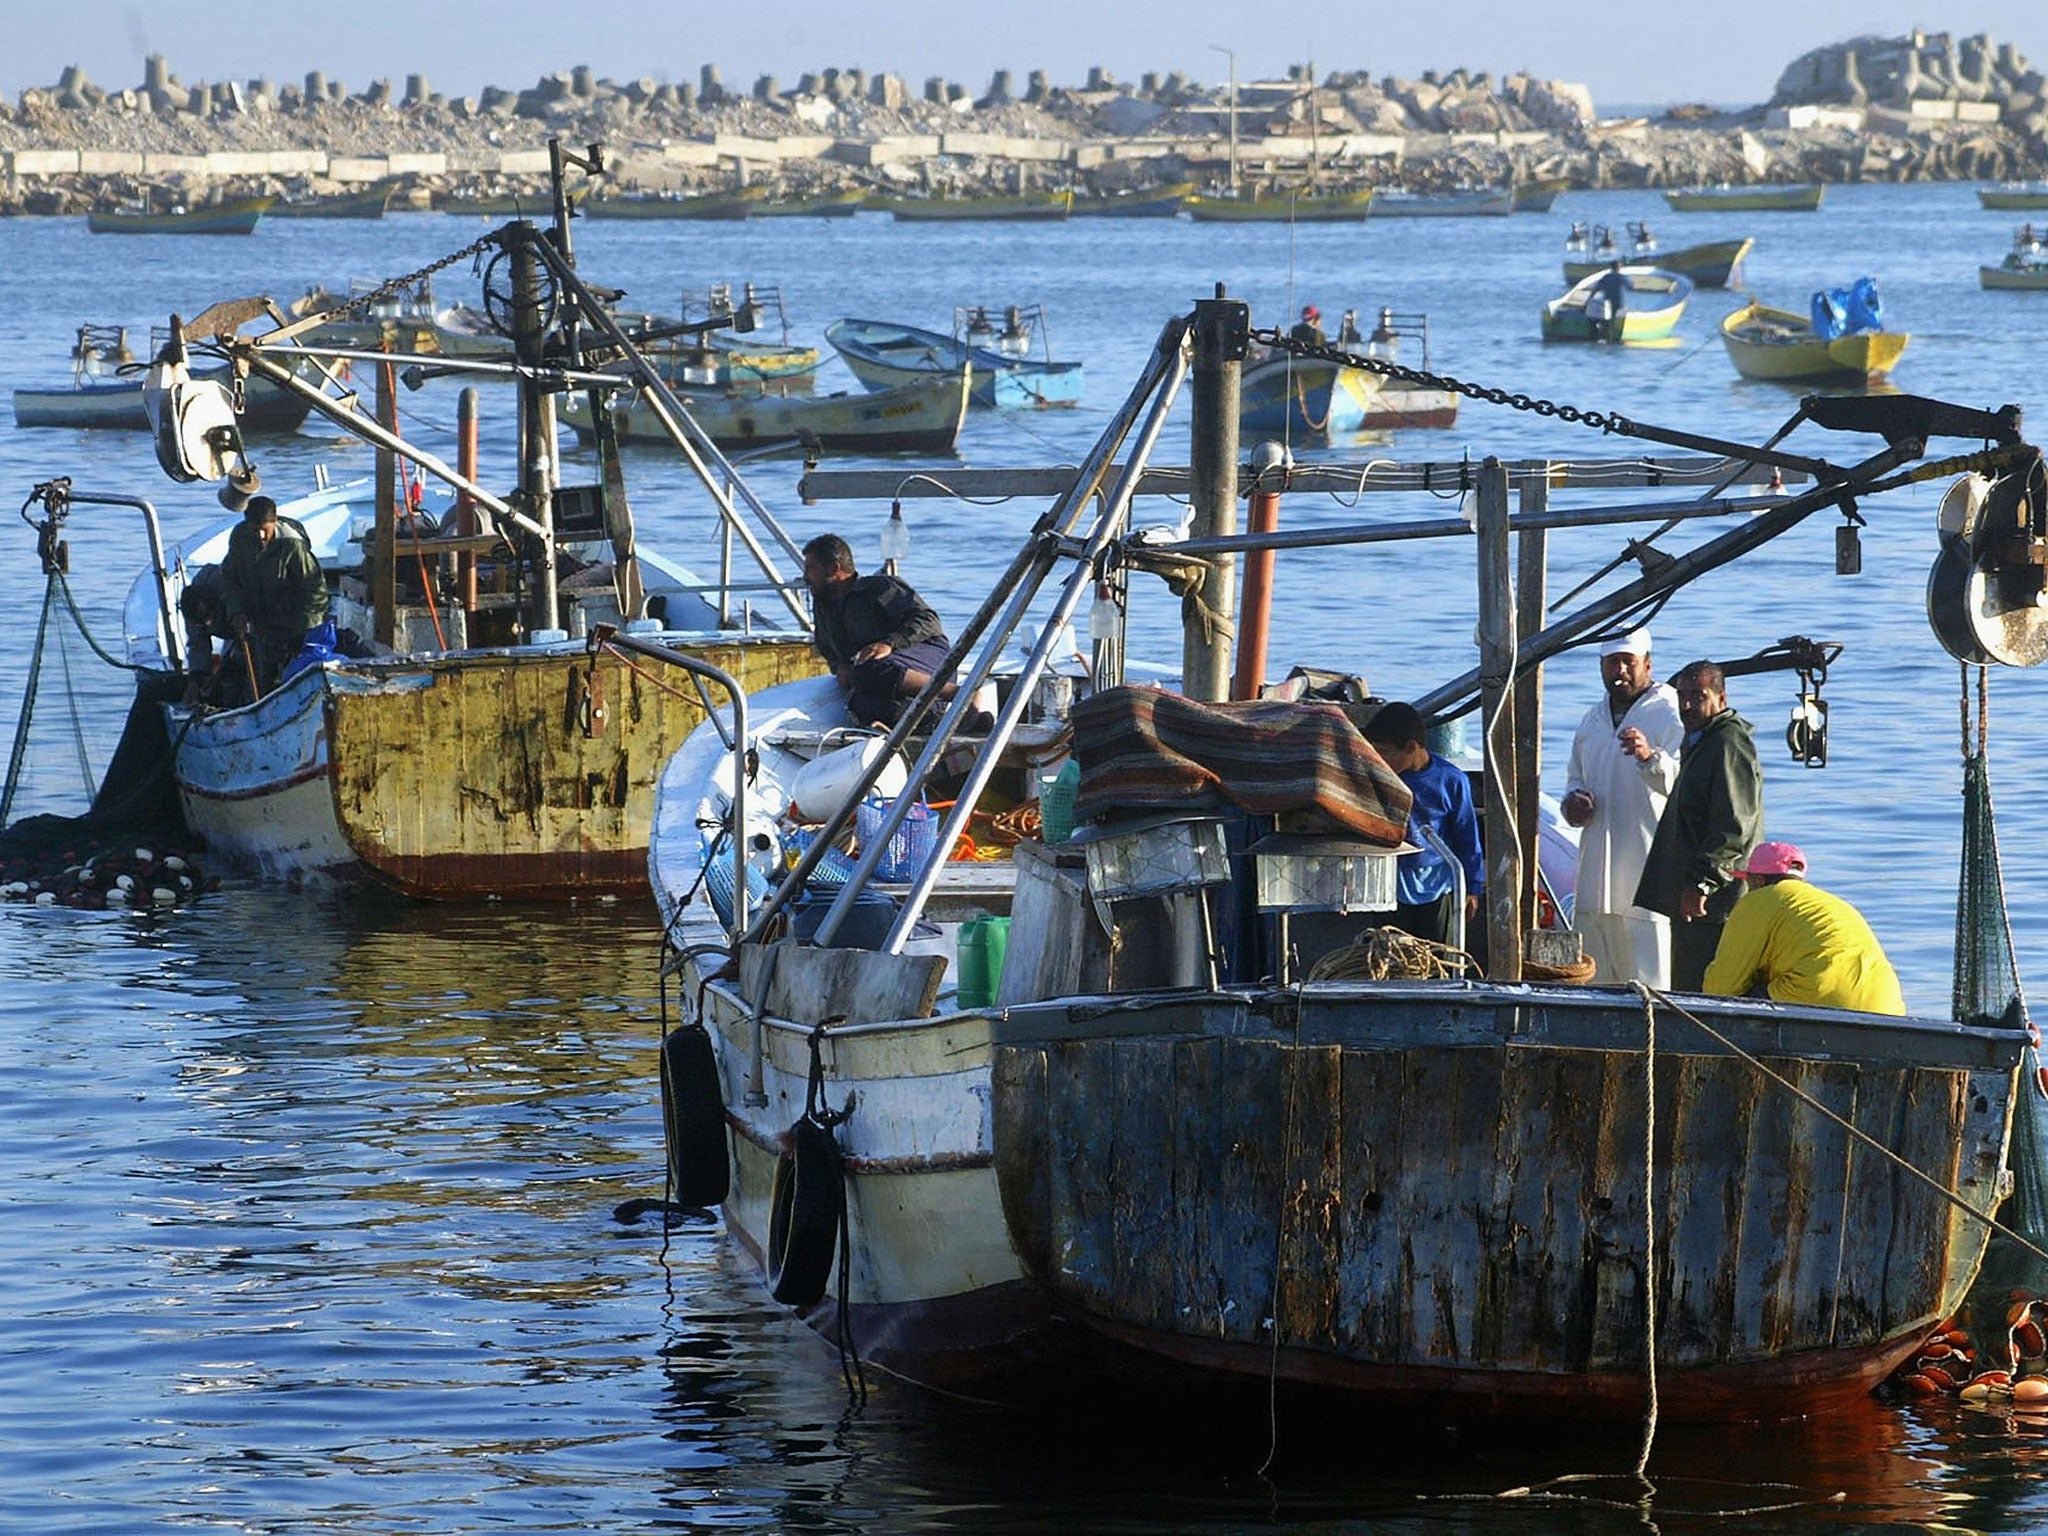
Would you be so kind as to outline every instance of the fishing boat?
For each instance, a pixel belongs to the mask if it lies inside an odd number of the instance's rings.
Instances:
[[[2031,589],[2007,544],[2040,453],[2017,438],[2017,415],[1897,398],[1810,401],[1790,424],[1852,435],[1842,465],[1770,444],[1729,444],[1675,468],[1714,498],[1748,465],[1814,472],[1812,490],[1730,499],[1732,526],[1519,637],[1507,617],[1511,488],[1674,484],[1642,460],[1335,466],[1327,483],[1426,495],[1476,485],[1477,529],[1441,516],[1325,529],[1331,546],[1416,537],[1475,538],[1481,582],[1478,666],[1417,700],[1426,715],[1480,704],[1502,742],[1487,758],[1490,957],[1485,978],[1387,971],[1344,936],[1388,904],[1408,806],[1340,706],[1218,702],[1120,686],[1107,652],[1091,693],[1066,719],[1032,724],[1059,625],[1141,539],[1122,530],[1184,367],[1177,321],[1134,391],[1000,579],[926,692],[886,736],[847,746],[841,696],[823,679],[762,691],[718,733],[701,726],[662,772],[649,867],[683,1011],[659,1052],[671,1195],[681,1206],[712,1206],[773,1297],[840,1349],[842,1362],[968,1398],[1060,1409],[1103,1387],[1165,1414],[1200,1389],[1234,1389],[1271,1410],[1648,1423],[1824,1416],[1866,1394],[1953,1313],[1979,1270],[2000,1200],[2028,1033],[1996,1014],[1895,1019],[1782,1003],[1532,980],[1520,947],[1528,904],[1513,831],[1535,788],[1517,777],[1507,682],[1827,511],[1859,509],[1935,436],[1988,444],[1997,506],[1978,539],[1995,586]],[[1022,837],[1001,861],[938,857],[988,829],[983,809],[1044,783],[1070,739],[1079,770],[1072,839]],[[956,750],[969,692],[988,681],[1047,588],[1054,607],[984,741]],[[1304,543],[1293,530],[1199,538],[1204,555]],[[2048,616],[2027,612],[2016,654],[2022,666],[2048,655]],[[1943,620],[1996,640],[2005,619],[1943,602]],[[1206,670],[1211,628],[1190,605],[1188,655]],[[1629,422],[1632,435],[1699,449],[1703,438]],[[1445,645],[1470,645],[1470,609],[1450,606]],[[1694,501],[1615,508],[1648,524]],[[1546,526],[1604,518],[1551,500]],[[1255,910],[1226,940],[1212,918]],[[1313,913],[1351,923],[1305,937]],[[1058,578],[1039,550],[1067,552]],[[1871,432],[1893,449],[1866,462]]]
[[[1381,386],[1368,405],[1361,427],[1366,432],[1451,428],[1456,424],[1460,397],[1456,392],[1437,383],[1420,382],[1391,373],[1381,376]],[[1430,329],[1427,313],[1398,312],[1386,306],[1380,308],[1372,331],[1361,335],[1354,310],[1347,310],[1340,320],[1338,346],[1363,346],[1366,357],[1398,365],[1402,340],[1415,340],[1421,344],[1420,370],[1425,376],[1432,373]]]
[[[91,233],[245,235],[253,233],[263,214],[273,206],[273,197],[250,197],[194,207],[161,211],[141,210],[92,210],[87,217],[88,228]]]
[[[579,203],[576,211],[586,218],[601,220],[693,219],[698,220],[735,221],[748,219],[769,196],[767,185],[753,185],[726,192],[678,196],[658,195],[618,195],[586,198]]]
[[[1311,191],[1253,197],[1221,196],[1190,194],[1181,206],[1197,222],[1356,222],[1371,215],[1375,192],[1370,188],[1344,193],[1319,193]]]
[[[378,350],[388,340],[396,351],[411,353],[441,352],[440,311],[429,280],[395,291],[369,278],[355,276],[341,292],[317,284],[288,306],[287,315],[294,320],[320,315],[332,317],[300,335],[301,344],[310,350],[332,347]]]
[[[1513,211],[1549,212],[1554,205],[1556,198],[1571,187],[1568,177],[1548,177],[1519,180],[1514,184]]]
[[[758,449],[778,444],[845,454],[912,453],[945,458],[954,454],[968,406],[967,371],[956,376],[925,379],[879,392],[789,395],[753,389],[712,393],[678,390],[678,399],[704,433],[723,448]],[[637,410],[630,393],[613,404],[612,417],[618,442],[669,445],[667,431]],[[588,397],[579,396],[565,403],[560,416],[586,443],[595,440]]]
[[[1720,186],[1665,190],[1664,196],[1669,208],[1678,212],[1816,211],[1822,206],[1825,187],[1819,184]]]
[[[1288,440],[1324,440],[1352,435],[1365,430],[1369,411],[1384,387],[1381,375],[1323,360],[1282,355],[1246,365],[1241,379],[1240,432]]]
[[[2033,182],[2029,183],[2007,183],[1995,188],[1980,188],[1977,193],[1980,205],[1985,210],[2008,211],[2035,211],[2048,210],[2048,183]]]
[[[164,707],[173,779],[187,821],[217,857],[268,878],[374,883],[417,898],[562,898],[626,893],[642,887],[657,768],[704,717],[703,695],[671,687],[585,643],[585,630],[605,626],[648,633],[665,649],[753,688],[816,673],[803,596],[776,562],[801,555],[568,261],[566,234],[515,221],[491,237],[501,260],[483,275],[484,304],[516,362],[392,356],[394,368],[425,364],[518,386],[523,439],[535,443],[513,498],[479,484],[473,446],[452,467],[346,400],[303,389],[320,414],[445,486],[442,497],[402,494],[395,478],[315,489],[281,508],[301,524],[326,576],[338,636],[292,660],[274,689],[232,707]],[[564,390],[615,390],[621,378],[552,363],[544,369],[547,304],[506,298],[508,292],[574,294],[589,340],[623,359],[649,411],[666,417],[698,476],[704,501],[759,564],[761,579],[743,594],[637,541],[615,440],[604,431],[595,484],[566,483],[554,452],[553,397]],[[151,368],[158,455],[168,473],[247,489],[255,465],[217,423],[228,406],[189,379],[182,352],[166,347]],[[130,659],[150,677],[180,665],[185,635],[173,621],[184,582],[226,551],[226,526],[144,571],[127,604]],[[321,324],[316,315],[245,340],[216,328],[262,310],[266,301],[231,301],[192,322],[238,365],[282,382],[295,328]]]
[[[1651,266],[1615,265],[1575,283],[1567,293],[1545,305],[1541,318],[1543,339],[1547,341],[1596,341],[1637,342],[1667,339],[1675,329],[1694,286],[1689,278]]]
[[[2030,223],[2015,231],[2013,246],[1998,266],[1979,266],[1980,286],[1987,289],[2011,290],[2048,289],[2048,240]]]
[[[1516,210],[1512,185],[1428,193],[1390,189],[1376,193],[1370,207],[1371,218],[1505,216]]]
[[[869,194],[862,187],[791,197],[766,197],[749,209],[749,218],[814,217],[844,218],[852,216],[866,206]]]
[[[69,385],[50,388],[16,388],[12,394],[16,427],[148,431],[152,427],[144,406],[141,368],[128,348],[126,327],[88,324],[79,328],[72,352],[73,376]],[[248,380],[239,429],[250,434],[296,431],[310,413],[310,405],[267,379]],[[226,367],[218,365],[198,370],[199,376],[226,381]]]
[[[434,211],[457,217],[509,218],[516,217],[539,218],[547,216],[550,196],[542,191],[529,194],[475,194],[437,193],[433,201]]]
[[[958,222],[991,221],[1014,222],[1063,222],[1069,217],[1074,199],[1071,189],[1010,195],[942,195],[926,197],[899,197],[886,200],[884,206],[896,220],[907,222]]]
[[[1814,330],[1812,318],[1752,301],[1721,321],[1720,334],[1734,367],[1744,378],[1778,382],[1876,383],[1888,377],[1911,339],[1905,334],[1869,329],[1824,339]]]
[[[278,199],[268,211],[272,218],[379,219],[384,217],[400,183],[394,179],[379,182],[361,191],[298,199]]]
[[[1083,217],[1171,218],[1179,215],[1187,198],[1195,193],[1195,183],[1179,182],[1152,188],[1074,197],[1070,216]]]
[[[1740,285],[1742,262],[1754,246],[1753,238],[1711,242],[1667,250],[1661,248],[1645,223],[1633,221],[1627,225],[1628,249],[1622,252],[1608,226],[1595,226],[1589,237],[1582,226],[1575,226],[1575,240],[1568,241],[1563,269],[1566,283],[1578,283],[1619,259],[1636,265],[1651,265],[1689,277],[1696,288],[1719,288]]]
[[[863,386],[872,391],[891,389],[937,375],[950,378],[966,367],[972,370],[971,401],[977,408],[1012,409],[1074,406],[1081,399],[1083,364],[1051,360],[1040,306],[999,306],[1000,326],[985,305],[956,307],[956,334],[951,335],[894,322],[847,318],[827,326],[825,337]],[[1042,356],[1031,356],[1035,336]]]

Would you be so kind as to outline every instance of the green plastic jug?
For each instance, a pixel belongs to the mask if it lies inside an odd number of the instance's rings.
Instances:
[[[1011,918],[984,914],[969,918],[959,929],[957,944],[958,961],[957,1006],[963,1010],[990,1008],[995,1002],[1005,960]]]

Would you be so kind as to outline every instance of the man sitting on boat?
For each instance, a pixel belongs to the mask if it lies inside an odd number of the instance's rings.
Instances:
[[[1740,877],[1747,888],[1729,918],[1705,978],[1706,992],[1730,997],[1761,993],[1777,1001],[1899,1016],[1906,1012],[1898,976],[1865,919],[1845,900],[1808,884],[1806,857],[1794,844],[1770,841],[1755,847]]]
[[[271,497],[251,497],[240,524],[232,530],[221,566],[229,623],[235,635],[251,650],[259,693],[266,693],[275,686],[284,667],[300,650],[307,632],[326,617],[329,599],[325,579],[305,529],[294,519],[281,517]]]
[[[1614,332],[1626,302],[1627,287],[1618,261],[1604,273],[1587,296],[1584,312],[1596,340],[1608,340]]]
[[[1485,882],[1485,867],[1480,847],[1478,821],[1468,778],[1453,762],[1427,749],[1425,724],[1418,712],[1407,703],[1388,703],[1374,715],[1361,734],[1411,790],[1410,841],[1422,842],[1412,829],[1418,826],[1431,830],[1455,856],[1466,874],[1465,916],[1470,919],[1478,914]],[[1425,845],[1418,852],[1401,855],[1397,865],[1397,906],[1390,923],[1414,936],[1442,944],[1452,942],[1455,874],[1443,858]]]
[[[871,726],[893,724],[905,702],[924,688],[951,648],[940,620],[909,584],[891,574],[858,575],[848,543],[837,535],[824,533],[804,546],[804,580],[814,599],[814,643],[848,697],[848,709],[858,723]],[[986,730],[992,722],[985,711],[975,710],[962,720],[967,731]]]
[[[1301,313],[1301,318],[1290,330],[1290,339],[1298,343],[1320,347],[1326,345],[1326,336],[1320,324],[1320,310],[1312,304],[1304,307]]]

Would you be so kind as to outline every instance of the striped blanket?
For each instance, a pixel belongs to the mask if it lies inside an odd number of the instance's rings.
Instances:
[[[1075,814],[1085,820],[1116,814],[1241,811],[1263,815],[1312,810],[1328,820],[1332,832],[1389,847],[1403,841],[1412,795],[1337,705],[1263,701],[1208,705],[1156,688],[1120,687],[1092,696],[1075,707],[1072,720],[1080,778]]]

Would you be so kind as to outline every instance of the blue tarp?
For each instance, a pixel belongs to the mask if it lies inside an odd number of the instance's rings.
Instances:
[[[1865,275],[1847,287],[1816,291],[1812,298],[1812,324],[1815,334],[1824,340],[1833,340],[1845,335],[1883,330],[1882,302],[1874,278]]]

